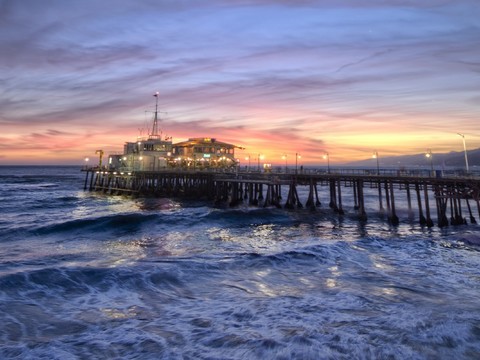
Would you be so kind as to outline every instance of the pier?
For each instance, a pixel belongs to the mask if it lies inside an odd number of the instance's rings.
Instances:
[[[360,221],[367,221],[367,213],[365,205],[365,193],[374,194],[378,203],[378,210],[385,214],[389,222],[395,225],[400,222],[397,212],[396,201],[401,198],[406,199],[409,220],[417,220],[423,226],[432,227],[436,224],[440,227],[470,223],[476,223],[476,216],[480,217],[480,178],[471,176],[432,176],[432,173],[391,171],[374,174],[367,170],[354,170],[330,172],[315,170],[273,173],[242,171],[227,172],[220,169],[216,171],[199,171],[183,169],[167,169],[156,171],[119,172],[97,168],[85,168],[84,190],[116,195],[149,196],[196,199],[208,201],[218,205],[234,207],[242,203],[249,206],[282,208],[294,211],[302,209],[313,211],[320,207],[327,207],[340,216],[344,215],[346,210],[355,214]],[[350,190],[348,196],[344,194],[346,187]],[[306,195],[302,198],[299,194],[299,189]]]

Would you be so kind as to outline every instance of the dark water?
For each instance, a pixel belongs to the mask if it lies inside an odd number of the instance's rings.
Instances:
[[[427,229],[406,218],[401,199],[397,199],[401,221],[399,226],[391,226],[376,212],[375,197],[367,198],[368,222],[359,224],[345,199],[347,214],[340,218],[325,207],[314,213],[242,207],[235,209],[214,209],[203,204],[162,199],[129,199],[82,192],[83,175],[76,167],[0,167],[0,359],[402,359],[480,359],[480,244],[479,225]]]

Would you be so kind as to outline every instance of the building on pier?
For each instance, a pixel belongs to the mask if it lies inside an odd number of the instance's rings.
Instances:
[[[125,142],[123,154],[109,155],[109,168],[113,170],[134,171],[155,171],[167,168],[172,152],[172,142],[170,138],[160,139],[162,138],[153,138],[149,136],[148,138],[140,138],[135,142]]]
[[[197,168],[230,168],[238,166],[238,161],[235,157],[235,149],[240,147],[224,142],[218,141],[214,138],[191,138],[186,141],[181,142],[173,145],[172,155],[169,161],[170,167]]]

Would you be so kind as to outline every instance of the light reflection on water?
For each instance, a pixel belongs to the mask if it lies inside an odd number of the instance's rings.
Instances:
[[[188,358],[211,359],[263,358],[268,359],[433,358],[480,358],[480,311],[478,305],[480,290],[480,247],[474,243],[479,233],[478,225],[428,229],[402,215],[399,226],[392,226],[378,210],[378,200],[367,193],[368,221],[359,222],[352,204],[344,200],[345,216],[336,215],[327,207],[325,192],[321,192],[324,205],[315,212],[254,208],[243,205],[235,209],[213,209],[203,204],[161,199],[132,199],[80,193],[73,178],[68,187],[61,181],[53,192],[40,186],[17,208],[9,205],[1,209],[2,215],[25,219],[20,223],[2,223],[0,242],[0,322],[0,358]],[[406,202],[398,195],[396,204],[400,214],[405,214]],[[48,198],[48,206],[42,209],[37,206]],[[348,200],[349,188],[341,193]]]

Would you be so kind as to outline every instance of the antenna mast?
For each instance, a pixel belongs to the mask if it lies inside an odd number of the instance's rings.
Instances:
[[[159,92],[157,92],[152,96],[156,97],[156,104],[154,118],[153,124],[152,131],[150,135],[150,139],[157,139],[159,138],[158,131],[158,98]]]

